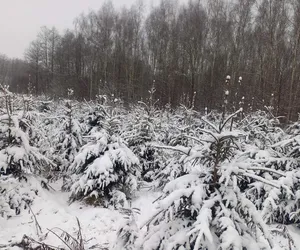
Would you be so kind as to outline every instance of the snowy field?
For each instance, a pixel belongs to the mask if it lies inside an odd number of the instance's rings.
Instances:
[[[266,107],[266,111],[258,111],[247,114],[241,108],[232,113],[207,112],[201,113],[183,105],[173,110],[169,106],[159,109],[153,102],[145,103],[141,102],[127,110],[120,101],[113,99],[109,101],[101,96],[94,102],[80,103],[74,100],[49,101],[20,97],[6,90],[2,97],[3,114],[0,118],[0,249],[51,250],[86,250],[90,249],[123,250],[278,250],[300,249],[300,231],[297,226],[300,221],[300,138],[299,121],[284,128],[271,112],[272,107]]]
[[[0,45],[0,249],[15,250],[300,250],[300,0],[126,0],[57,0],[3,1],[1,6],[0,25],[1,34]],[[73,25],[66,25],[69,18],[74,18]],[[10,54],[13,58],[6,57],[1,51]],[[27,47],[21,54],[15,51]],[[73,10],[80,15],[71,17]],[[66,12],[63,4],[70,5]]]

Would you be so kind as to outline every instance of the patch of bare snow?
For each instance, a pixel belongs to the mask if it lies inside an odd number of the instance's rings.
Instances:
[[[68,193],[49,191],[39,188],[39,192],[31,208],[35,215],[39,224],[42,229],[42,233],[37,234],[35,222],[33,215],[29,211],[24,211],[19,215],[6,220],[0,218],[0,246],[18,242],[20,242],[24,234],[35,239],[40,241],[40,236],[42,236],[49,232],[47,229],[59,228],[69,233],[74,236],[76,236],[78,229],[76,217],[79,219],[81,226],[86,249],[92,248],[97,249],[105,248],[110,249],[110,245],[115,242],[117,235],[117,231],[124,220],[122,215],[117,211],[103,208],[87,206],[78,202],[75,202],[70,205],[68,203]],[[44,243],[55,246],[62,246],[66,247],[63,242],[52,233],[48,233],[47,237],[43,241]]]
[[[140,213],[136,215],[137,223],[138,227],[140,227],[151,218],[151,216],[155,214],[157,211],[156,204],[153,202],[155,201],[161,196],[161,192],[140,191],[137,195],[139,197],[132,202],[132,207],[134,208],[138,208],[140,211]]]

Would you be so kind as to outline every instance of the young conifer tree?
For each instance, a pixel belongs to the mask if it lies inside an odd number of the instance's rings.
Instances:
[[[23,117],[22,112],[18,112],[17,110],[14,110],[13,101],[14,96],[8,89],[4,88],[2,89],[3,95],[1,96],[4,100],[5,112],[0,118],[1,141],[0,144],[0,170],[3,175],[11,174],[19,176],[25,173],[40,173],[44,170],[43,167],[48,165],[52,163],[45,157],[41,154],[37,148],[33,147],[29,137],[28,131],[30,131],[30,122]]]
[[[59,130],[55,137],[56,144],[56,148],[55,152],[56,158],[55,160],[61,170],[67,169],[74,160],[75,156],[78,152],[82,144],[82,130],[81,125],[78,119],[75,115],[74,109],[76,108],[76,104],[70,100],[70,99],[73,94],[73,90],[68,88],[68,95],[69,99],[65,101],[64,110],[65,114],[59,123]]]
[[[94,113],[95,120],[89,120],[90,124],[88,135],[86,136],[88,140],[87,144],[81,147],[69,169],[73,174],[73,183],[71,187],[71,200],[83,199],[89,203],[96,204],[104,206],[113,205],[117,208],[120,207],[126,207],[128,204],[128,199],[132,198],[138,186],[138,178],[141,174],[138,166],[139,160],[126,144],[119,136],[119,127],[120,121],[118,116],[114,116],[113,110],[109,111],[109,108],[100,107],[101,113],[101,117]]]
[[[33,146],[33,142],[30,135],[31,130],[31,124],[24,114],[24,110],[17,109],[14,105],[20,98],[9,91],[7,87],[0,86],[0,99],[3,114],[0,117],[0,194],[0,214],[5,217],[11,217],[13,209],[17,215],[22,209],[27,208],[29,204],[31,204],[37,191],[28,187],[31,184],[25,185],[25,184],[32,174],[44,174],[52,164],[50,160],[43,156],[36,147]],[[9,206],[11,210],[7,210]]]
[[[149,91],[149,97],[146,102],[140,101],[138,106],[133,107],[133,114],[129,115],[127,121],[122,134],[122,138],[128,142],[128,145],[137,156],[139,159],[142,170],[141,174],[143,179],[144,180],[149,182],[153,180],[156,170],[159,169],[160,164],[159,159],[159,155],[156,149],[151,146],[152,142],[159,140],[158,135],[158,125],[160,117],[159,116],[160,111],[156,106],[156,102],[154,99],[155,91],[154,82],[152,87]]]

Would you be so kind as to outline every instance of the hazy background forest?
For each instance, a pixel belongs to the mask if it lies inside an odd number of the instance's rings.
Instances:
[[[300,0],[245,0],[229,1],[224,0],[204,1],[192,0],[185,4],[172,0],[162,0],[158,6],[146,11],[141,0],[129,8],[116,9],[110,1],[106,1],[100,9],[79,16],[75,19],[73,29],[60,34],[55,27],[42,27],[35,40],[31,42],[25,54],[25,60],[8,58],[4,55],[0,55],[0,84],[10,85],[10,90],[20,93],[44,94],[50,97],[62,97],[67,95],[67,89],[72,88],[77,99],[93,99],[97,94],[113,95],[123,100],[125,104],[147,98],[149,89],[154,85],[156,89],[155,96],[160,107],[169,103],[173,106],[180,104],[190,105],[194,95],[195,99],[195,109],[200,110],[206,107],[210,110],[220,108],[223,102],[222,98],[226,75],[230,75],[231,107],[236,109],[242,105],[247,109],[261,108],[265,105],[273,106],[276,115],[282,115],[289,119],[297,119],[300,108],[300,90],[299,86],[300,72]],[[243,98],[245,104],[240,104]]]

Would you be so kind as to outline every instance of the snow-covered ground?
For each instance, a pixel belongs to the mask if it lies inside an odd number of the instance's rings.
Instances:
[[[278,250],[282,249],[291,250],[299,250],[300,248],[300,231],[296,226],[292,225],[286,226],[286,228],[290,238],[292,241],[289,242],[286,238],[283,238],[281,234],[279,235],[274,233],[278,230],[282,231],[283,228],[282,225],[274,225],[273,228],[274,229],[273,234],[274,247],[273,250]],[[284,235],[287,236],[287,234]]]
[[[31,207],[41,228],[41,232],[37,233],[37,229],[34,216],[29,210],[25,210],[19,215],[13,217],[7,220],[0,217],[0,249],[13,249],[18,250],[18,247],[3,247],[6,245],[10,245],[21,241],[24,234],[38,241],[42,241],[49,245],[60,247],[67,247],[60,239],[52,233],[49,233],[49,229],[59,234],[61,229],[75,236],[78,231],[77,218],[79,219],[86,249],[113,249],[117,238],[117,231],[124,225],[125,221],[124,215],[120,211],[96,207],[88,206],[79,202],[75,202],[71,204],[68,203],[68,193],[59,191],[61,183],[52,183],[51,185],[56,191],[49,191],[41,188],[40,182],[34,179],[29,179],[30,185],[38,190],[38,194]],[[144,224],[155,211],[155,204],[152,202],[159,197],[160,193],[145,191],[138,192],[137,197],[132,203],[132,207],[140,209],[140,213],[136,214],[137,224],[139,228]],[[287,249],[300,249],[300,230],[295,226],[288,226],[288,231],[294,242],[295,246],[290,246],[286,239],[279,235],[274,235],[274,250]],[[277,225],[272,228],[276,229]],[[279,230],[283,229],[279,226]]]
[[[31,179],[31,187],[35,187],[38,191],[38,195],[35,199],[31,208],[35,215],[38,222],[41,227],[41,232],[37,233],[37,229],[34,216],[29,210],[25,210],[19,215],[13,217],[7,220],[0,217],[0,247],[6,245],[20,242],[24,234],[38,241],[42,241],[48,245],[66,247],[60,239],[52,233],[49,233],[49,229],[59,233],[61,229],[75,236],[78,231],[78,227],[76,218],[78,218],[81,226],[86,249],[112,249],[116,241],[117,233],[125,222],[124,215],[120,212],[116,210],[97,207],[88,206],[79,202],[75,202],[71,204],[68,203],[68,197],[69,193],[60,192],[60,183],[55,183],[50,185],[57,191],[49,191],[42,188],[37,180]],[[138,226],[142,225],[153,212],[155,208],[152,202],[160,195],[157,193],[150,193],[145,191],[139,193],[139,198],[132,202],[132,207],[140,209],[140,213],[136,215]],[[20,249],[17,247],[3,248],[6,249]]]

